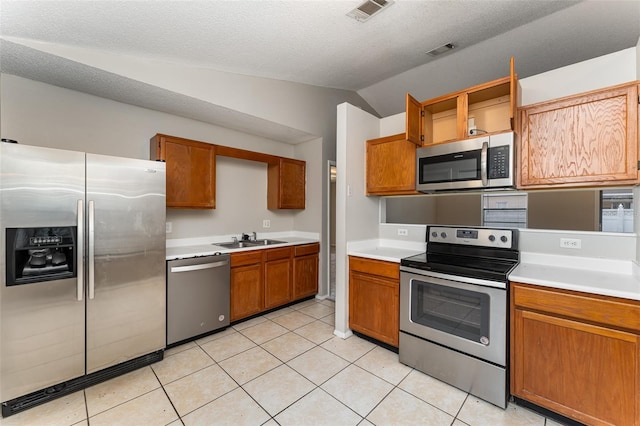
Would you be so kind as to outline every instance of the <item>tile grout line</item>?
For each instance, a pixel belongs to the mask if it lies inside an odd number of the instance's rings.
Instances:
[[[159,383],[162,390],[169,401],[177,416],[181,423],[184,425],[184,423],[180,414],[174,404],[174,403],[168,394],[164,386],[164,385],[157,375],[154,369],[152,367],[151,370]]]
[[[86,389],[83,389],[82,392],[85,405],[85,411],[86,415],[87,425],[90,426],[90,419],[88,409],[88,404],[86,392]]]

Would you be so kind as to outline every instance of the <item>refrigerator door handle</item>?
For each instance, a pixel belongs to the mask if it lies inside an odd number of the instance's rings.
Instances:
[[[77,301],[83,301],[84,285],[84,215],[83,200],[77,200],[77,249],[76,253],[77,277]]]
[[[95,252],[94,218],[94,201],[90,200],[88,203],[88,249],[88,266],[89,294],[88,299],[94,299],[95,291],[95,264],[94,260]]]

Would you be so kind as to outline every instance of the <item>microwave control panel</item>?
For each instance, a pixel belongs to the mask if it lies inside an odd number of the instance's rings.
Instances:
[[[509,170],[510,166],[509,161],[509,146],[506,145],[490,148],[488,149],[488,178],[492,179],[509,178]]]

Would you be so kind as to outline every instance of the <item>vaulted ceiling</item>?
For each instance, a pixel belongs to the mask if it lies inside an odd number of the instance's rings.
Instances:
[[[399,112],[399,101],[376,96],[375,87],[384,83],[397,85],[399,91],[412,91],[421,83],[396,77],[417,67],[430,67],[436,75],[454,75],[463,82],[485,77],[478,70],[491,73],[499,65],[507,72],[507,56],[516,56],[518,73],[521,78],[637,45],[640,34],[640,1],[494,0],[398,0],[366,22],[359,22],[346,15],[362,1],[265,0],[261,1],[20,1],[0,0],[0,36],[3,41],[0,59],[0,70],[34,79],[63,78],[68,69],[37,49],[20,50],[19,46],[35,42],[90,50],[240,74],[295,82],[318,86],[356,91],[382,116]],[[425,52],[447,43],[453,43],[456,48],[440,56],[432,57]],[[88,83],[78,76],[74,89],[86,91]],[[91,89],[100,93],[100,79],[92,77]],[[123,80],[121,99],[125,102],[128,90]],[[149,99],[153,99],[154,87],[149,87]],[[452,58],[463,58],[467,67]]]

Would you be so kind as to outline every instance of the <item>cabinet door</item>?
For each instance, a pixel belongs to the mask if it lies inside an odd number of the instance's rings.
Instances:
[[[516,308],[514,316],[515,332],[513,337],[515,349],[512,359],[512,394],[587,424],[640,425],[639,401],[640,397],[640,337],[634,334]]]
[[[317,294],[318,290],[318,264],[319,258],[317,253],[313,254],[301,256],[296,256],[294,260],[294,286],[293,299],[296,300],[305,297]]]
[[[509,92],[510,96],[510,114],[509,118],[511,130],[516,130],[516,122],[515,124],[516,116],[518,95],[517,92],[518,85],[517,76],[515,70],[515,61],[513,55],[510,59],[510,83],[509,81],[510,88]]]
[[[379,195],[412,194],[416,193],[416,145],[406,140],[404,134],[375,139],[366,141],[366,189],[367,195]]]
[[[303,161],[285,158],[279,158],[277,162],[268,165],[268,209],[304,209],[306,200],[306,163]]]
[[[152,146],[152,158],[166,162],[166,199],[167,207],[178,208],[215,208],[215,146],[207,143],[162,135],[157,135],[151,140]]]
[[[406,96],[406,130],[405,139],[408,141],[413,143],[418,146],[422,146],[422,106],[420,102],[407,93]]]
[[[393,346],[397,347],[399,338],[399,281],[358,272],[351,270],[349,281],[349,327],[354,330]]]
[[[527,187],[614,185],[636,183],[638,179],[638,90],[636,85],[625,85],[560,99],[523,108],[520,112],[521,153],[520,160],[520,187]]]
[[[288,303],[292,300],[291,265],[291,258],[275,260],[265,262],[265,309],[267,309]]]
[[[230,320],[233,321],[261,312],[264,308],[264,300],[262,270],[262,263],[255,263],[255,264],[233,267],[231,269],[231,289],[230,293],[231,299]]]

